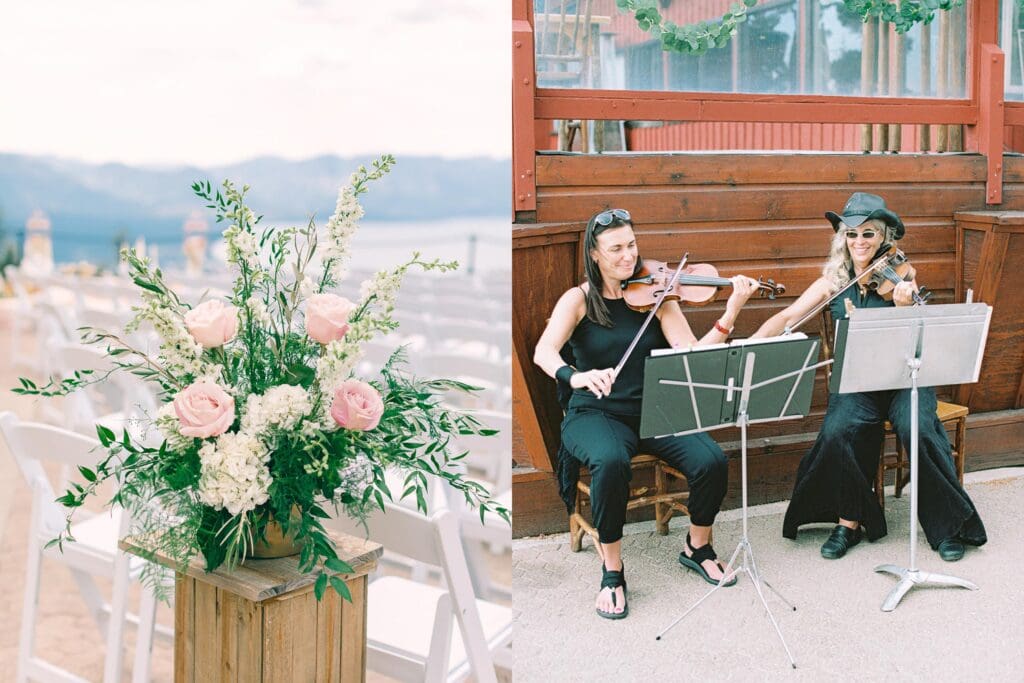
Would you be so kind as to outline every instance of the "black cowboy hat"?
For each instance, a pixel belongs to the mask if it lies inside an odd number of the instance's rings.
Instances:
[[[849,199],[844,207],[841,216],[828,210],[824,216],[831,222],[835,231],[839,230],[840,222],[851,228],[856,228],[868,220],[875,219],[881,219],[894,230],[894,237],[897,241],[904,236],[905,226],[899,217],[887,208],[884,199],[874,194],[859,192],[855,192]]]

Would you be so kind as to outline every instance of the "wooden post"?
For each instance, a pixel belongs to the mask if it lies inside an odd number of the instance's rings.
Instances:
[[[874,94],[875,71],[874,67],[876,58],[877,31],[875,19],[870,19],[863,24],[862,33],[861,95],[869,96]],[[871,152],[873,146],[872,123],[866,123],[861,125],[861,150],[865,153]]]
[[[964,54],[966,62],[966,13],[965,6],[949,10],[951,26],[950,35],[950,52],[949,56],[950,64],[949,73],[950,83],[949,92],[955,97],[966,97],[965,88],[965,72],[966,64],[959,61],[960,56]],[[949,131],[948,150],[952,152],[963,152],[963,126],[959,124],[949,124]]]
[[[997,45],[988,43],[981,46],[979,100],[980,112],[978,130],[979,151],[987,157],[986,204],[1001,204],[1003,199],[1003,145],[1005,118],[1004,95],[1004,54]]]
[[[940,11],[939,16],[939,45],[938,52],[937,97],[942,98],[947,96],[948,76],[948,66],[950,46],[950,24],[948,11]],[[946,152],[948,148],[948,125],[940,124],[937,131],[936,152]]]
[[[514,217],[526,218],[536,210],[535,153],[534,120],[534,101],[536,93],[535,76],[535,48],[531,13],[532,3],[527,0],[516,0],[513,4],[512,39],[513,87],[512,95],[513,152],[513,207]]]
[[[877,49],[878,58],[877,63],[876,88],[875,95],[884,96],[888,94],[889,87],[890,33],[890,24],[878,20],[877,25],[878,40]],[[889,124],[879,124],[878,150],[884,152],[889,149]]]
[[[901,96],[905,72],[905,66],[904,35],[893,32],[892,37],[893,52],[892,63],[889,74],[889,84],[888,93],[890,97]],[[902,124],[889,124],[889,152],[898,153],[901,148],[901,142]]]
[[[932,88],[931,77],[931,25],[921,25],[920,32],[920,52],[921,56],[920,69],[921,97],[930,97]],[[928,152],[931,147],[930,125],[922,123],[919,127],[919,147],[921,152]]]
[[[298,557],[246,561],[234,571],[219,569],[207,574],[202,559],[195,559],[175,577],[175,683],[204,683],[208,681],[301,682],[365,681],[366,657],[367,574],[374,570],[383,549],[379,544],[339,534],[332,534],[340,558],[349,563],[355,571],[343,578],[352,595],[352,602],[344,601],[330,587],[318,602],[312,589],[316,575],[298,572]],[[145,543],[129,537],[119,544],[127,552],[146,556]],[[158,552],[155,561],[174,569],[174,561]]]

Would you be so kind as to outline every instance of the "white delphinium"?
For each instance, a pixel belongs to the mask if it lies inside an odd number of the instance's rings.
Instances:
[[[208,441],[200,448],[201,474],[199,484],[199,498],[201,502],[217,509],[226,509],[232,516],[252,510],[269,499],[268,491],[272,480],[267,464],[270,458],[269,449],[256,437],[244,432],[223,434],[214,441]]]
[[[158,295],[147,291],[143,295],[143,304],[135,309],[136,315],[125,327],[127,332],[135,332],[143,321],[149,321],[161,339],[160,352],[164,360],[163,367],[172,376],[190,375],[197,376],[208,373],[209,368],[201,359],[203,348],[189,333],[182,315],[164,303]]]
[[[250,434],[263,435],[273,428],[283,431],[291,430],[312,410],[312,404],[306,391],[302,386],[280,385],[268,389],[262,396],[253,394],[248,399],[242,421],[242,430]]]
[[[378,272],[371,278],[361,283],[360,294],[363,302],[368,302],[372,299],[372,303],[378,307],[381,312],[389,314],[393,311],[395,302],[405,270],[401,268],[392,271],[383,270]]]
[[[336,280],[341,280],[344,276],[349,255],[349,244],[358,227],[357,221],[364,215],[364,210],[358,201],[355,186],[359,180],[358,174],[353,174],[348,185],[343,186],[339,191],[335,211],[326,223],[327,244],[323,254],[324,262],[331,262],[331,275]]]
[[[181,422],[175,411],[173,403],[168,403],[163,405],[158,412],[154,424],[166,442],[169,450],[177,452],[183,452],[192,446],[194,438],[182,435],[180,431]]]

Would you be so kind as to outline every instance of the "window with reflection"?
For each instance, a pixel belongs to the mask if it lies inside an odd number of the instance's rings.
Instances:
[[[842,0],[759,0],[728,44],[699,56],[662,51],[660,41],[640,29],[631,13],[619,13],[614,0],[535,0],[535,35],[538,87],[785,94],[862,95],[965,98],[966,6],[937,13],[936,20],[927,26],[917,25],[904,36],[898,36],[889,25],[873,20],[863,24],[859,16],[847,11]],[[719,19],[734,0],[659,0],[663,17],[679,25]],[[1014,0],[1004,0],[1005,39],[1015,42],[1013,83],[1020,99],[1024,99],[1017,32],[1022,22]]]

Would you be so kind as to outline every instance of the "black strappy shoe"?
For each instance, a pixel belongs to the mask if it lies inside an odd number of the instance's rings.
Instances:
[[[679,556],[679,563],[685,567],[694,571],[700,575],[705,581],[713,585],[718,585],[720,580],[711,578],[701,563],[707,560],[714,560],[722,573],[726,572],[721,563],[717,561],[717,555],[710,543],[698,548],[694,548],[690,541],[690,536],[688,532],[685,541],[687,547],[691,551],[692,555],[688,557],[685,552],[681,552]],[[723,587],[729,587],[735,585],[738,578],[734,575],[729,581],[722,584]]]
[[[607,570],[602,562],[602,572],[601,589],[610,588],[613,607],[617,607],[615,588],[621,587],[623,590],[623,599],[625,600],[627,589],[626,582],[624,578],[624,565],[620,571]],[[603,618],[615,620],[625,618],[628,614],[628,601],[623,607],[623,611],[619,613],[615,612],[605,612],[600,609],[596,609],[597,614]]]

